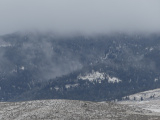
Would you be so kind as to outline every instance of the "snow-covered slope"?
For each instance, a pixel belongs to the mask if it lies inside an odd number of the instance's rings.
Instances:
[[[125,100],[127,97],[128,100],[132,100],[137,101],[142,100],[155,99],[160,99],[160,88],[158,89],[156,89],[142,92],[128,96],[122,98]]]
[[[156,100],[152,99],[152,100],[137,101],[127,101],[117,102],[119,103],[127,105],[134,107],[139,108],[146,110],[147,110],[158,113],[159,115],[160,113],[160,99],[158,100],[157,98]]]
[[[130,107],[126,105],[117,104],[108,102],[98,103],[94,102],[67,100],[42,100],[40,101],[36,101],[20,102],[12,103],[6,102],[0,103],[0,120],[39,120],[43,119],[48,120],[87,120],[93,119],[110,120],[136,120],[134,119],[141,120],[158,120],[160,119],[160,115],[155,113],[140,109],[141,108]]]
[[[153,89],[155,90],[151,90],[142,92],[128,96],[124,97],[124,101],[119,102],[117,103],[126,104],[132,106],[141,108],[147,110],[148,110],[159,113],[160,115],[160,89]]]

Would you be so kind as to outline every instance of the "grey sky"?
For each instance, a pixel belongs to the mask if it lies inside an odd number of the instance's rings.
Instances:
[[[136,31],[144,31],[151,32],[160,31],[160,0],[0,0],[0,35],[4,34],[24,30],[30,30],[34,29],[47,31],[52,30],[60,32],[75,32],[75,31],[79,32],[94,33],[94,32],[103,33],[114,31],[127,31],[131,32]]]

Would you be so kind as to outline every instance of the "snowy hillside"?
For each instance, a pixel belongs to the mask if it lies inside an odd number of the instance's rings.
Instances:
[[[117,104],[109,102],[98,103],[96,102],[90,102],[67,100],[41,100],[43,101],[38,101],[18,102],[14,103],[4,102],[0,103],[0,120],[39,120],[43,119],[48,120],[60,120],[58,119],[73,120],[99,119],[116,120],[136,120],[134,119],[143,120],[158,120],[160,119],[160,115],[154,112],[152,112],[140,109],[141,108],[130,107],[126,105]]]
[[[160,89],[153,89],[155,90],[151,90],[142,92],[135,94],[129,96],[123,97],[123,100],[127,99],[130,100],[138,101],[142,100],[140,101],[144,100],[157,99],[159,99],[160,101]]]
[[[141,108],[147,110],[149,110],[155,112],[160,113],[160,89],[153,89],[155,90],[151,90],[143,92],[142,92],[128,96],[127,96],[123,98],[124,100],[120,102],[117,103],[126,104],[132,106]]]

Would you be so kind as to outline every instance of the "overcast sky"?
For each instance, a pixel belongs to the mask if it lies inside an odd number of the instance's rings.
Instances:
[[[96,32],[99,33],[103,33],[115,31],[124,31],[124,32],[128,31],[132,32],[137,31],[142,31],[153,32],[160,31],[160,0],[0,0],[0,35],[13,32],[27,30],[42,30],[46,31],[51,30],[59,32],[81,32],[92,33]]]

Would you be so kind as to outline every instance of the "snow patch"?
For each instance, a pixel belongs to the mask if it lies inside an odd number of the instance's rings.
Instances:
[[[2,40],[0,40],[0,47],[8,47],[13,46],[11,44],[6,42]]]
[[[59,90],[59,87],[57,86],[53,88],[57,91]]]
[[[89,80],[91,82],[95,81],[101,83],[102,80],[108,79],[108,83],[118,83],[123,81],[121,80],[116,77],[110,77],[108,74],[106,77],[105,73],[101,73],[97,71],[96,72],[92,71],[92,73],[87,74],[84,76],[80,75],[79,74],[78,79],[87,80]]]
[[[154,82],[156,82],[160,79],[156,78],[155,77]]]
[[[85,80],[89,80],[90,82],[97,81],[101,83],[102,82],[100,81],[105,79],[105,74],[103,73],[101,73],[97,71],[96,72],[92,71],[92,73],[90,73],[84,76],[79,75],[78,78],[79,79]]]
[[[67,88],[76,87],[80,84],[66,84],[65,87],[65,88],[69,89]]]
[[[154,48],[152,47],[148,50],[152,51]]]
[[[21,66],[20,69],[23,70],[26,68],[23,66]]]
[[[108,82],[109,83],[118,83],[123,81],[115,77],[111,77],[108,75],[107,74]]]

